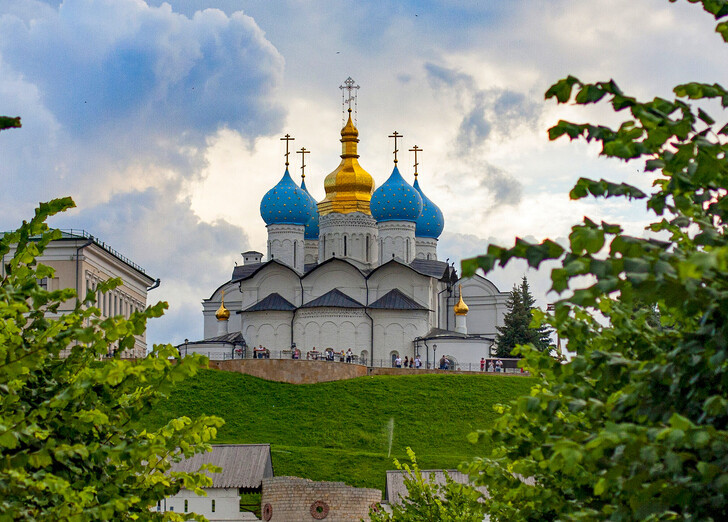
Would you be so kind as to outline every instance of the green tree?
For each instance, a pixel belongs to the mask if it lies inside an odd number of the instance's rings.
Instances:
[[[0,254],[7,262],[0,287],[0,520],[82,521],[89,520],[182,520],[194,516],[150,511],[156,502],[185,488],[201,492],[200,486],[212,483],[203,473],[170,473],[170,461],[207,450],[222,420],[212,417],[174,419],[160,429],[148,432],[139,422],[176,382],[195,373],[204,361],[202,357],[187,357],[172,364],[179,353],[170,345],[154,347],[146,359],[131,362],[115,358],[99,361],[113,343],[123,349],[134,346],[134,336],[143,333],[147,319],[162,315],[167,303],[156,304],[126,319],[122,317],[102,318],[92,291],[79,301],[72,289],[48,291],[37,284],[40,279],[53,276],[53,269],[36,261],[49,242],[60,237],[60,230],[50,230],[45,222],[49,216],[73,206],[70,197],[40,204],[32,220],[0,238]],[[76,300],[74,311],[57,315],[61,303]],[[101,291],[109,291],[122,283],[117,278],[100,285]],[[71,348],[71,355],[60,359],[60,351]]]
[[[409,521],[416,522],[482,522],[485,512],[481,494],[475,489],[469,486],[456,483],[445,472],[446,484],[439,484],[435,481],[434,476],[425,477],[417,464],[416,457],[411,448],[406,448],[411,464],[402,464],[395,458],[394,463],[397,469],[405,471],[404,482],[409,495],[399,503],[391,502],[392,513],[388,513],[379,507],[370,510],[370,520],[374,522]]]
[[[550,336],[550,329],[544,324],[533,326],[531,325],[533,318],[532,311],[534,310],[535,300],[530,291],[527,279],[524,275],[520,286],[514,285],[506,304],[508,310],[504,318],[504,327],[497,327],[496,344],[496,353],[498,357],[512,357],[514,348],[518,345],[532,343],[538,350],[548,351],[551,343]]]
[[[464,276],[520,258],[537,268],[544,259],[559,260],[561,266],[551,272],[552,289],[563,296],[551,317],[535,311],[536,320],[552,325],[576,356],[566,365],[528,346],[517,348],[525,356],[522,365],[542,380],[528,395],[498,408],[502,414],[491,428],[472,435],[491,448],[483,458],[468,464],[466,469],[492,493],[486,504],[493,520],[728,520],[728,239],[725,232],[728,215],[728,129],[707,112],[707,100],[728,108],[728,90],[718,84],[688,83],[674,87],[674,99],[655,98],[644,102],[624,94],[613,80],[588,84],[570,76],[554,84],[545,95],[562,103],[590,104],[607,100],[616,112],[629,114],[617,128],[561,121],[549,130],[550,139],[565,137],[599,142],[603,156],[644,162],[644,169],[656,179],[649,195],[631,184],[580,178],[570,193],[571,198],[617,198],[644,203],[653,218],[647,237],[628,236],[619,225],[588,220],[572,228],[567,249],[550,240],[535,245],[519,239],[513,248],[490,247],[486,255],[462,262]],[[728,42],[728,3],[724,0],[692,0],[717,19],[716,31]],[[524,484],[513,473],[535,478],[535,485]],[[609,320],[607,326],[593,319],[597,310]],[[586,288],[576,286],[586,275],[594,282]],[[655,325],[655,307],[659,310],[659,324]]]

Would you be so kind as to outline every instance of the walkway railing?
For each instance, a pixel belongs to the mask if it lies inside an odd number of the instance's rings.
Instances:
[[[378,368],[397,368],[390,359],[375,359],[371,361],[361,361],[359,356],[352,355],[350,361],[339,353],[335,353],[332,359],[324,353],[303,354],[295,359],[291,350],[278,351],[274,350],[256,351],[254,355],[250,349],[237,351],[239,353],[224,353],[209,351],[201,351],[197,352],[215,361],[239,359],[272,359],[317,360],[325,361],[334,363],[357,364]],[[459,363],[447,368],[441,368],[432,362],[422,361],[421,369],[436,369],[473,372],[519,374],[524,373],[516,365],[517,359],[501,359],[503,366],[499,371],[494,367],[491,371],[487,362],[482,369],[480,363]],[[418,368],[410,367],[404,368],[403,364],[401,368],[416,372]],[[184,356],[184,347],[181,347],[182,356]],[[495,361],[499,360],[494,358],[486,361]]]

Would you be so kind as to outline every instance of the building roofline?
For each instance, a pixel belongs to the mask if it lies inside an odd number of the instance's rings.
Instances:
[[[85,239],[92,240],[94,244],[114,257],[145,278],[149,279],[150,284],[154,282],[155,278],[147,274],[144,268],[135,263],[125,256],[99,239],[83,229],[56,229],[61,231],[62,237],[52,241],[77,241]]]

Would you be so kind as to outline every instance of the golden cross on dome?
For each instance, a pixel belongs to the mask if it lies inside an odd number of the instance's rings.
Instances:
[[[310,150],[308,150],[304,147],[303,147],[296,153],[300,153],[302,156],[302,162],[301,169],[302,173],[301,175],[302,179],[305,179],[305,154],[310,154]]]
[[[414,152],[414,157],[415,161],[414,166],[414,173],[415,179],[418,175],[418,168],[417,170],[418,164],[417,157],[417,153],[422,151],[423,149],[419,148],[416,144],[412,149],[409,149],[409,151]]]
[[[286,134],[285,137],[279,139],[286,142],[286,151],[285,156],[286,160],[285,164],[287,168],[289,165],[289,160],[288,162],[289,156],[289,142],[294,140],[296,139],[292,137],[288,134]]]
[[[390,138],[394,138],[395,145],[394,154],[394,162],[396,165],[398,161],[397,156],[398,151],[397,144],[397,140],[404,137],[396,131],[394,131],[392,135],[389,135]]]

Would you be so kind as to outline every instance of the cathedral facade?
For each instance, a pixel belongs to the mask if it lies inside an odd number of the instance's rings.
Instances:
[[[455,267],[439,259],[438,240],[445,224],[441,210],[425,194],[419,183],[416,158],[413,184],[407,183],[398,169],[396,155],[393,173],[376,190],[373,177],[359,164],[359,134],[349,111],[348,121],[341,131],[342,151],[339,166],[324,179],[325,198],[318,203],[309,193],[303,178],[299,186],[288,171],[288,152],[285,171],[279,182],[264,195],[259,208],[268,232],[266,254],[254,251],[243,252],[243,264],[234,268],[230,279],[219,286],[203,303],[204,341],[184,344],[185,348],[214,356],[218,353],[252,357],[254,347],[280,353],[310,353],[352,351],[358,363],[382,365],[399,358],[420,356],[424,366],[445,355],[455,364],[488,358],[497,327],[502,324],[507,296],[482,276],[459,280]]]

